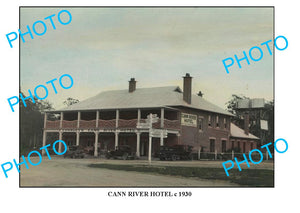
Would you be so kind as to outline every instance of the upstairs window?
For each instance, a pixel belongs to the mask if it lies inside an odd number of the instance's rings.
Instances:
[[[227,121],[225,117],[223,121],[224,125],[224,129],[227,129]]]
[[[209,115],[208,118],[208,126],[211,127],[211,115]]]
[[[219,116],[216,116],[216,127],[219,128]]]
[[[199,131],[203,131],[203,118],[201,117],[200,116],[198,120],[199,122]]]

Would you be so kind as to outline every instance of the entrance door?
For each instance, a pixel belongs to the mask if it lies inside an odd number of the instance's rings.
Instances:
[[[145,142],[143,141],[139,142],[141,143],[140,146],[140,155],[143,156],[145,155]]]
[[[210,152],[215,152],[215,139],[210,139]]]

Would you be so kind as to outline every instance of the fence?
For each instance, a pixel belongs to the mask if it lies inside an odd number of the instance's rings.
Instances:
[[[221,161],[228,160],[234,160],[235,156],[238,160],[242,160],[244,159],[243,154],[245,154],[248,160],[249,158],[249,153],[236,153],[233,151],[231,152],[222,153],[208,152],[203,152],[193,153],[193,159],[204,160],[223,160]],[[253,161],[257,161],[258,162],[261,158],[260,154],[256,152],[255,152],[251,154],[251,157]],[[274,160],[274,155],[272,152],[272,157],[271,159],[268,153],[268,152],[262,153],[263,155],[263,160]]]

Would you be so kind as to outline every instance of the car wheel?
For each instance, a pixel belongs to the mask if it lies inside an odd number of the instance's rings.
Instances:
[[[171,159],[172,161],[176,161],[177,160],[177,156],[176,155],[172,155]]]
[[[124,153],[122,157],[123,160],[126,160],[128,157],[128,153]]]

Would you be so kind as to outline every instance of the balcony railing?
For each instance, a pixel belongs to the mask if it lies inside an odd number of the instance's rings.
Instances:
[[[152,124],[152,127],[155,128],[161,128],[161,119],[157,119],[159,120],[157,122]]]
[[[85,120],[80,120],[79,128],[83,128],[81,129],[88,128],[95,128],[96,126],[96,120],[87,120],[89,121]]]
[[[63,120],[62,123],[62,127],[66,129],[72,129],[77,128],[77,120],[69,121]]]
[[[116,119],[110,120],[100,120],[102,119],[98,120],[98,127],[101,128],[106,129],[115,128],[116,126]]]
[[[53,121],[47,120],[46,123],[46,128],[49,129],[58,129],[60,126],[60,121],[59,120]]]
[[[133,119],[127,120],[123,119],[119,119],[118,122],[118,128],[136,128],[137,126],[138,119]],[[98,128],[103,129],[112,129],[116,128],[116,119],[108,120],[103,120],[99,119],[98,122]],[[179,130],[180,128],[180,121],[178,120],[172,120],[164,119],[164,128],[167,129]],[[79,124],[79,128],[81,129],[96,128],[96,120],[80,120]],[[77,129],[77,120],[69,121],[63,120],[62,123],[62,128],[65,129]],[[47,120],[46,123],[46,129],[59,129],[60,127],[60,122],[59,120],[55,121],[51,121]],[[152,124],[153,129],[154,128],[161,128],[161,118],[160,120],[159,118],[157,122]],[[140,123],[145,123],[147,119],[140,119]]]
[[[119,119],[118,123],[118,127],[121,128],[136,128],[138,119],[133,119],[129,120]]]
[[[180,128],[180,121],[178,120],[172,120],[164,119],[164,128],[167,129],[172,129],[179,130]]]

